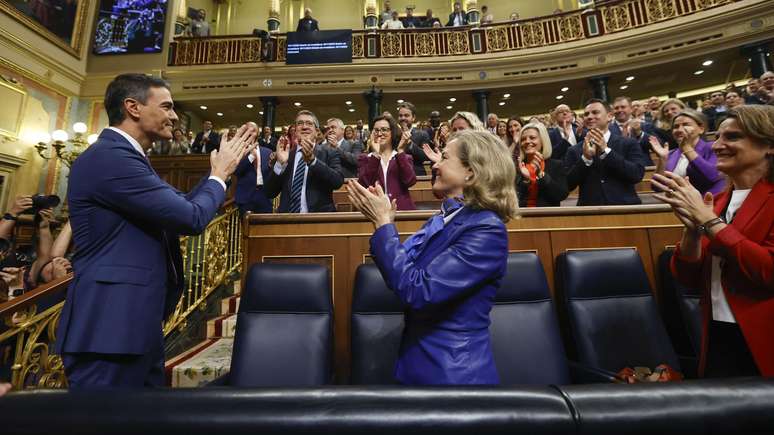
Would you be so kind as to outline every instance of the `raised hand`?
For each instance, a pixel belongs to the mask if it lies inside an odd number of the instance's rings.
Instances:
[[[395,213],[397,209],[396,200],[390,201],[389,197],[385,194],[379,183],[367,189],[360,185],[357,180],[349,179],[347,183],[348,196],[354,207],[373,223],[376,228],[393,222],[395,217]]]
[[[10,214],[17,216],[21,213],[33,206],[32,195],[18,195],[15,200],[9,211]]]
[[[438,163],[441,159],[441,154],[433,149],[434,148],[431,148],[429,144],[426,143],[422,145],[422,147],[424,152],[428,158],[430,160],[434,163]]]
[[[373,153],[378,156],[380,153],[381,149],[381,145],[374,130],[372,130],[370,134],[369,144],[370,144]]]
[[[306,163],[309,164],[314,160],[315,156],[314,151],[315,145],[314,141],[307,138],[302,138],[300,142],[303,158]]]
[[[532,159],[530,163],[535,167],[535,170],[536,174],[540,174],[542,165],[544,160],[544,159],[542,155],[539,151],[535,151],[532,155]]]
[[[522,176],[525,180],[529,180],[530,178],[530,173],[527,167],[527,165],[524,161],[520,161],[518,167],[519,170]]]
[[[284,166],[287,163],[289,158],[290,140],[287,136],[283,136],[279,138],[274,156],[277,162]]]
[[[227,179],[234,171],[240,162],[255,146],[257,133],[256,129],[247,124],[243,124],[237,131],[233,138],[222,142],[219,150],[213,150],[211,154],[211,175],[218,177],[223,180]]]
[[[398,146],[398,152],[402,152],[406,150],[407,148],[411,143],[411,133],[409,128],[404,127],[402,131],[401,139]]]
[[[37,213],[40,217],[39,228],[49,228],[50,222],[54,220],[54,214],[52,209],[46,208],[47,209],[42,209]]]
[[[680,177],[670,172],[666,172],[663,174],[653,174],[652,184],[662,192],[654,195],[657,199],[670,205],[677,216],[689,229],[693,229],[697,226],[713,219],[717,217],[714,212],[713,207],[714,199],[711,194],[702,196],[701,193],[692,186],[687,178]]]
[[[649,136],[648,140],[651,147],[661,160],[665,162],[668,156],[669,152],[668,147],[661,144],[655,136]]]

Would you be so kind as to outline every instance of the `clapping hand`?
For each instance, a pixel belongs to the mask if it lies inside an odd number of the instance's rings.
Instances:
[[[283,136],[279,138],[274,156],[277,162],[281,165],[285,165],[288,161],[289,158],[290,140],[287,136]]]
[[[315,145],[314,141],[307,138],[301,138],[300,143],[302,154],[304,160],[307,164],[311,164],[315,157],[314,151]]]
[[[401,152],[405,151],[407,147],[411,144],[411,133],[409,128],[403,126],[402,131],[401,139],[399,143],[397,152]]]
[[[218,177],[222,180],[226,180],[234,171],[240,162],[255,146],[255,141],[257,134],[257,130],[248,124],[243,124],[237,131],[233,138],[222,142],[219,150],[213,150],[211,154],[211,175]]]
[[[371,147],[372,152],[377,156],[379,156],[381,149],[380,143],[374,130],[372,130],[370,136],[369,143]]]
[[[669,150],[667,146],[661,144],[658,139],[654,136],[649,136],[648,140],[650,145],[653,150],[664,163],[669,155]]]
[[[654,195],[657,199],[671,206],[675,214],[688,229],[695,230],[698,225],[705,223],[717,217],[713,210],[714,200],[713,196],[711,192],[707,192],[704,196],[690,184],[689,180],[678,176],[670,172],[666,172],[663,174],[653,174],[652,183],[656,188],[663,192]]]
[[[424,152],[428,158],[428,159],[434,163],[438,163],[441,159],[441,154],[432,148],[429,144],[425,143],[422,147]]]
[[[354,208],[361,212],[367,218],[373,223],[376,229],[382,226],[393,222],[397,208],[396,200],[390,201],[389,197],[385,194],[379,183],[366,189],[356,180],[351,179],[347,181],[348,197]]]
[[[541,167],[542,169],[544,159],[542,155],[539,151],[535,151],[530,155],[532,156],[531,161],[530,163],[534,166],[535,170],[535,172],[538,176],[542,173]]]

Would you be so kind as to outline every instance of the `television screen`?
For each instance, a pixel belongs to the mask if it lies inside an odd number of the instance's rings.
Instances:
[[[352,30],[327,30],[325,31],[301,32],[287,32],[286,64],[290,65],[305,64],[336,63],[352,63]]]
[[[121,54],[156,53],[161,51],[164,37],[167,0],[101,0],[95,34],[93,52],[98,55],[107,54]]]

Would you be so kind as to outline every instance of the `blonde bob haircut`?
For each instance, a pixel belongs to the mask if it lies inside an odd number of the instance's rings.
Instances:
[[[478,131],[488,131],[485,127],[482,122],[477,115],[471,112],[462,111],[458,111],[450,118],[449,123],[450,127],[456,119],[462,119],[466,121],[470,126],[471,130]]]
[[[486,131],[463,130],[453,134],[449,139],[449,143],[456,142],[460,159],[463,165],[471,170],[473,174],[469,184],[463,189],[464,201],[466,205],[474,208],[494,211],[504,223],[518,216],[518,202],[515,189],[516,170],[507,147],[499,138]]]
[[[536,130],[541,141],[542,145],[542,149],[541,153],[544,159],[548,159],[551,158],[552,152],[552,146],[549,134],[544,124],[540,123],[528,123],[527,125],[523,126],[520,132],[520,142],[526,130],[531,129]]]

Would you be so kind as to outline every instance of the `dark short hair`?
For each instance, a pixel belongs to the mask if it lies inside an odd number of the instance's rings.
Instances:
[[[416,114],[416,107],[412,103],[405,101],[404,102],[399,104],[397,107],[398,110],[402,108],[404,108],[410,111],[415,118]]]
[[[123,122],[126,117],[126,113],[124,107],[124,101],[129,98],[136,100],[143,104],[147,103],[148,92],[150,88],[164,88],[169,89],[169,84],[164,80],[143,74],[133,73],[122,74],[114,78],[107,87],[104,100],[105,109],[107,113],[110,126],[115,126]]]
[[[372,126],[378,121],[385,121],[388,123],[391,133],[391,141],[393,150],[397,150],[402,136],[402,130],[393,117],[389,116],[379,116],[373,120]]]
[[[607,101],[597,98],[592,98],[588,100],[587,100],[585,106],[596,103],[603,105],[607,112],[613,111],[612,110],[612,109]]]

